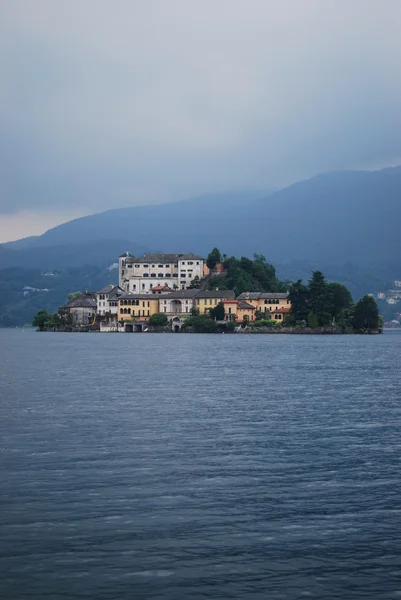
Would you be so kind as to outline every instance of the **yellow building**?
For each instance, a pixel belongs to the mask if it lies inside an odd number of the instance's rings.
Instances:
[[[247,292],[242,294],[235,300],[229,299],[224,302],[225,312],[225,319],[229,321],[236,321],[240,323],[246,321],[253,321],[260,317],[267,319],[283,322],[285,316],[291,309],[291,304],[286,293]]]
[[[148,294],[125,294],[118,299],[118,320],[120,321],[125,320],[146,321],[154,314],[159,312],[159,297]]]
[[[200,290],[196,295],[194,302],[194,307],[198,309],[200,314],[207,314],[211,309],[215,308],[218,304],[227,300],[231,300],[235,298],[235,293],[231,290]]]
[[[224,300],[225,320],[228,321],[234,321],[240,323],[254,321],[256,314],[256,308],[250,303],[246,301],[237,299]]]
[[[291,304],[287,293],[259,292],[245,292],[238,297],[239,300],[243,300],[253,305],[257,311],[263,313],[263,318],[277,320],[282,320],[284,314],[290,311],[291,307]]]

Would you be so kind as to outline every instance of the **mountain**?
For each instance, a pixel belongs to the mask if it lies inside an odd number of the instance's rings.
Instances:
[[[376,171],[327,173],[292,185],[269,195],[260,191],[248,190],[207,195],[183,201],[166,204],[117,209],[77,219],[51,229],[42,235],[30,240],[25,250],[16,250],[12,243],[3,245],[0,265],[41,263],[42,257],[48,255],[47,264],[71,260],[63,251],[54,252],[54,247],[83,244],[89,249],[82,253],[82,263],[89,264],[95,254],[99,265],[108,249],[105,244],[110,244],[109,263],[126,249],[136,254],[138,247],[168,252],[191,251],[205,255],[215,245],[228,254],[251,256],[255,252],[264,253],[270,262],[281,263],[297,259],[323,264],[338,264],[349,262],[367,266],[393,262],[399,263],[401,252],[401,167]]]

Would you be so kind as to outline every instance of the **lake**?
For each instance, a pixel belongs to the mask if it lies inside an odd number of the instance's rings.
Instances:
[[[0,513],[0,596],[6,600],[55,599],[105,600],[258,599],[401,599],[401,332],[389,332],[379,336],[342,336],[37,333],[31,330],[0,330],[0,453],[1,500]]]

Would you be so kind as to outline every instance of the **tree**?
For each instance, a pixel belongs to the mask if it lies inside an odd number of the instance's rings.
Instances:
[[[326,288],[328,296],[328,301],[330,305],[329,310],[332,317],[337,319],[340,314],[343,311],[350,308],[353,302],[352,297],[350,292],[346,286],[340,283],[336,282],[332,282],[327,284]]]
[[[69,293],[67,297],[67,301],[70,302],[76,298],[82,295],[82,292],[78,291],[73,292]]]
[[[212,270],[219,263],[221,263],[222,259],[221,254],[218,248],[215,247],[209,254],[206,261],[207,267]]]
[[[215,308],[210,309],[209,314],[211,318],[216,320],[219,321],[223,321],[225,315],[224,304],[221,302],[214,307]]]
[[[149,319],[149,324],[153,326],[157,326],[162,327],[166,326],[168,323],[168,319],[166,314],[162,313],[156,313],[152,315],[151,315]]]
[[[51,322],[52,318],[52,314],[47,311],[48,310],[42,309],[34,316],[32,323],[33,326],[38,328],[40,330],[38,331],[43,331],[48,325]]]
[[[319,322],[318,318],[315,313],[314,314],[311,310],[308,315],[307,324],[308,322],[308,327],[312,328],[316,328],[319,326]]]
[[[207,315],[200,315],[196,316],[192,316],[187,318],[183,324],[183,329],[191,328],[194,332],[199,333],[214,333],[216,330],[216,322]]]
[[[199,277],[200,276],[195,276],[191,283],[189,287],[189,289],[199,289],[201,281]]]
[[[314,271],[308,285],[308,291],[309,295],[308,304],[310,309],[317,317],[319,325],[326,325],[330,323],[332,319],[329,310],[330,306],[329,299],[328,285],[322,271]]]
[[[380,325],[380,319],[377,305],[373,297],[369,295],[366,295],[354,305],[353,314],[351,318],[351,322],[354,329],[358,331],[377,329]]]
[[[308,289],[302,282],[302,280],[298,280],[298,281],[291,285],[289,289],[289,293],[288,297],[291,303],[291,313],[293,317],[295,322],[306,321],[309,312],[308,307]]]

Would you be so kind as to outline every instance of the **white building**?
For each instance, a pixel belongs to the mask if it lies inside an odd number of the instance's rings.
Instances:
[[[108,314],[117,315],[117,307],[118,297],[124,293],[124,290],[117,286],[110,284],[96,293],[97,315],[102,316]]]
[[[127,292],[138,293],[152,293],[152,289],[157,286],[167,286],[171,289],[187,289],[196,277],[200,279],[204,277],[205,263],[204,259],[197,255],[191,253],[187,254],[148,254],[141,258],[137,258],[127,253],[119,257],[119,286]]]

